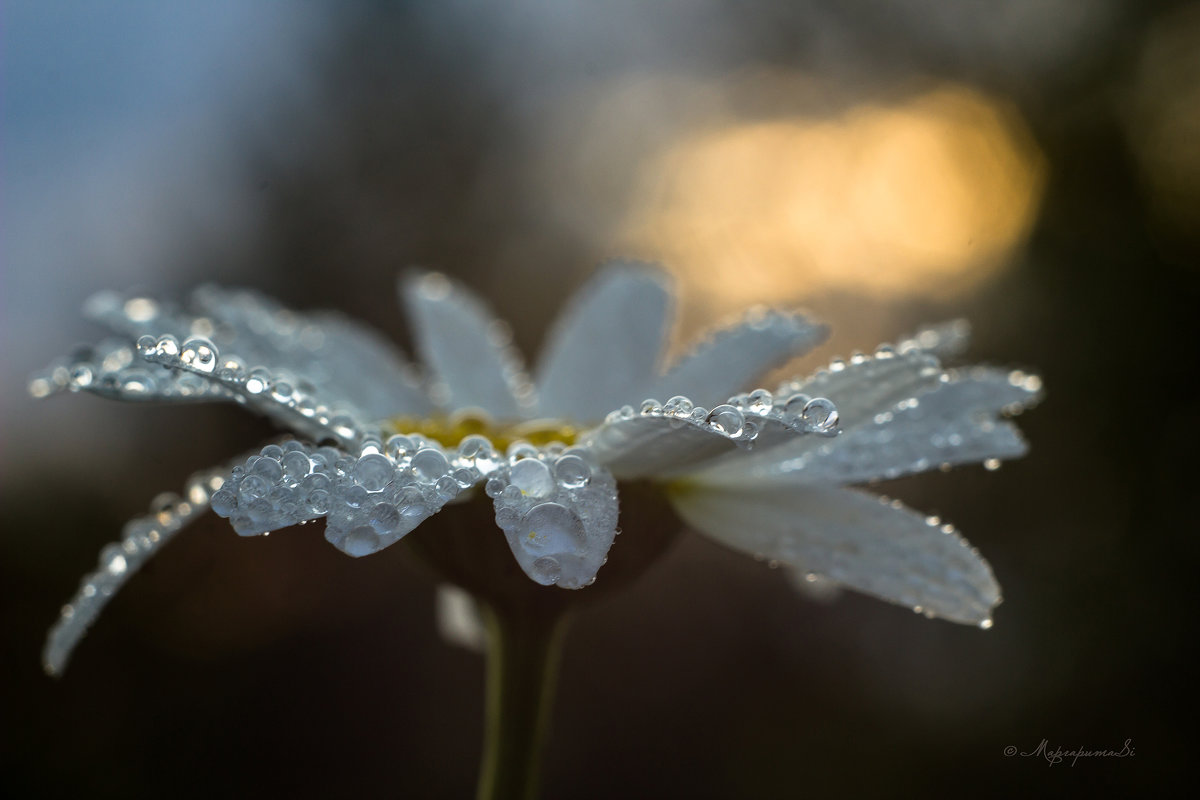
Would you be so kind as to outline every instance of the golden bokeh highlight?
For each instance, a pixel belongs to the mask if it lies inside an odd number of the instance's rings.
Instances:
[[[810,116],[724,121],[682,133],[648,158],[634,184],[629,214],[621,224],[617,239],[625,249],[660,260],[679,277],[683,290],[712,312],[736,310],[754,303],[799,300],[832,291],[881,296],[915,294],[944,296],[971,288],[1005,262],[1025,238],[1035,218],[1044,181],[1045,163],[1015,112],[971,89],[952,85],[887,105],[861,105],[827,117]]]

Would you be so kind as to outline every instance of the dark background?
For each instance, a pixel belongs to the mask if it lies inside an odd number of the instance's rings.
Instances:
[[[3,654],[0,694],[0,785],[14,796],[470,796],[482,736],[482,658],[442,642],[434,628],[434,584],[398,546],[363,561],[340,556],[312,528],[246,541],[212,518],[183,534],[113,600],[60,682],[42,676],[37,662],[44,633],[99,549],[157,493],[269,436],[269,425],[228,408],[126,408],[81,395],[37,404],[22,395],[25,374],[95,332],[75,321],[81,299],[110,283],[171,294],[204,280],[257,287],[299,308],[340,308],[409,343],[391,291],[394,273],[415,263],[440,268],[479,290],[532,354],[556,309],[602,259],[635,248],[615,232],[623,191],[578,177],[635,172],[614,144],[578,173],[545,167],[584,158],[554,133],[600,87],[636,74],[670,74],[733,93],[728,120],[834,116],[851,107],[894,106],[941,84],[967,87],[1005,108],[1042,166],[1030,222],[976,280],[914,280],[888,292],[764,268],[760,301],[802,302],[839,331],[823,359],[932,320],[966,315],[976,328],[969,360],[1037,368],[1049,389],[1045,403],[1019,420],[1032,454],[993,473],[977,467],[897,482],[885,491],[953,521],[990,561],[1006,593],[991,632],[951,625],[853,594],[824,605],[798,596],[780,573],[689,535],[634,588],[583,613],[568,639],[544,776],[546,797],[741,797],[1144,793],[1184,774],[1195,744],[1186,644],[1194,628],[1195,335],[1200,207],[1200,5],[1142,2],[812,3],[520,3],[503,12],[464,3],[350,3],[219,25],[158,18],[136,3],[93,19],[76,4],[8,4],[5,13],[3,536],[0,541]],[[820,85],[821,101],[774,95],[748,111],[735,101],[760,71],[802,75]],[[1006,745],[1032,751],[1043,738],[1062,748],[1118,749],[1131,738],[1136,757],[1057,765],[1003,754]],[[683,338],[728,310],[679,271]],[[168,82],[189,37],[214,44],[192,49],[210,94],[189,95]],[[161,195],[134,196],[125,178],[140,163],[162,179]],[[596,135],[601,143],[650,123],[631,113]],[[196,125],[154,127],[182,107],[202,110]],[[222,188],[200,202],[197,176],[216,171]],[[115,163],[101,141],[143,142]]]

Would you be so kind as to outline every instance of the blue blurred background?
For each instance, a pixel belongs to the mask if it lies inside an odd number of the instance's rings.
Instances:
[[[179,538],[114,600],[59,683],[39,674],[41,637],[98,552],[154,495],[270,436],[269,425],[226,408],[136,408],[73,395],[38,404],[25,393],[29,373],[99,333],[77,313],[85,297],[106,287],[178,296],[200,281],[256,287],[298,308],[340,308],[409,344],[391,289],[396,272],[415,265],[445,270],[484,294],[530,355],[562,302],[606,256],[658,259],[674,276],[679,294],[675,345],[755,303],[804,306],[835,327],[832,341],[793,372],[903,334],[921,323],[966,315],[975,326],[971,360],[1039,369],[1050,394],[1022,423],[1033,454],[994,473],[976,467],[893,483],[887,492],[954,522],[991,561],[1007,596],[991,632],[963,629],[853,595],[822,604],[796,595],[781,574],[688,536],[634,589],[583,614],[569,639],[546,768],[546,797],[770,797],[838,793],[903,796],[952,790],[984,796],[1137,790],[1182,771],[1197,737],[1180,709],[1191,690],[1183,649],[1193,605],[1195,429],[1193,317],[1200,248],[1200,4],[1122,0],[682,2],[300,3],[10,2],[0,5],[0,503],[0,621],[5,632],[0,705],[0,786],[15,796],[471,795],[479,752],[483,661],[438,639],[433,620],[433,582],[398,547],[359,562],[340,556],[312,529],[247,541],[212,519]],[[1137,757],[1058,767],[1001,755],[1008,744],[1030,751],[1044,738],[1068,748],[1136,746]]]

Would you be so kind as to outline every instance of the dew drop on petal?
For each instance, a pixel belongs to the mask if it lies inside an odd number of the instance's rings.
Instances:
[[[268,389],[271,379],[270,372],[264,368],[259,367],[250,370],[244,385],[246,391],[252,394],[260,394],[264,392]]]
[[[532,564],[532,570],[537,581],[545,585],[549,585],[557,582],[561,576],[561,566],[556,558],[548,556],[536,558]]]
[[[686,397],[678,395],[671,398],[662,406],[662,413],[674,416],[688,416],[691,412],[693,408],[693,403]]]
[[[771,410],[773,406],[773,398],[771,393],[764,389],[757,389],[750,393],[747,399],[747,407],[749,411],[760,415],[765,414]]]
[[[420,491],[412,486],[405,488],[400,494],[396,502],[403,517],[411,522],[420,520],[427,514],[429,510]]]
[[[582,521],[575,513],[563,505],[555,503],[542,503],[531,509],[525,516],[518,532],[520,541],[527,550],[535,551],[548,551],[552,553],[574,553],[583,548],[586,542],[586,536]]]
[[[222,489],[214,493],[210,499],[210,506],[215,513],[222,517],[228,517],[236,511],[237,505],[237,497],[233,492],[223,487]]]
[[[368,526],[361,526],[351,530],[344,541],[343,550],[353,556],[363,556],[371,554],[380,549],[380,542],[375,530]]]
[[[211,373],[215,370],[219,356],[218,351],[211,341],[203,337],[193,337],[184,342],[179,353],[179,361],[199,372]]]
[[[592,473],[591,469],[585,460],[577,455],[567,454],[557,459],[554,470],[559,483],[563,486],[569,488],[580,488],[586,486],[590,481]]]
[[[276,483],[283,477],[283,470],[279,462],[269,457],[260,457],[249,470],[252,474],[260,476],[269,483]]]
[[[368,523],[374,531],[381,535],[389,534],[396,529],[400,521],[400,514],[396,507],[389,503],[379,503],[372,509]]]
[[[425,483],[433,483],[450,471],[449,464],[444,454],[435,448],[423,448],[414,454],[411,461],[412,470],[417,479]]]
[[[801,415],[805,422],[818,431],[828,431],[835,427],[838,421],[838,413],[834,404],[826,398],[818,397],[808,401],[803,408]]]
[[[293,450],[284,454],[281,459],[281,465],[283,473],[291,481],[296,482],[308,476],[311,470],[311,462],[307,455],[299,451]]]
[[[745,428],[745,418],[742,412],[734,406],[726,404],[715,407],[708,416],[707,421],[715,429],[732,438],[741,436]]]
[[[393,471],[393,464],[387,457],[379,453],[369,453],[358,458],[353,469],[353,475],[356,482],[369,492],[376,492],[382,490],[391,479]]]
[[[494,499],[500,496],[503,492],[507,484],[501,479],[497,477],[491,477],[485,484],[484,490],[487,496]]]
[[[342,501],[348,506],[352,508],[361,508],[368,500],[369,492],[362,486],[356,484],[345,489],[341,496]]]
[[[535,458],[528,458],[516,462],[511,469],[511,483],[519,489],[524,495],[537,498],[550,497],[557,489],[549,467],[543,462]]]
[[[413,450],[414,445],[411,439],[405,436],[397,434],[392,436],[385,442],[384,451],[386,454],[394,459],[399,459],[405,456]]]
[[[329,511],[330,503],[330,494],[327,490],[321,489],[313,489],[307,493],[305,504],[311,513],[320,515],[325,514]]]

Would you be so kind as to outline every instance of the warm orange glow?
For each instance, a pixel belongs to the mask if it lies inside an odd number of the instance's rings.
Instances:
[[[685,290],[713,312],[739,309],[756,302],[797,299],[834,289],[877,295],[948,293],[970,287],[996,267],[1021,243],[1033,221],[1043,180],[1043,163],[1015,116],[1000,105],[967,88],[951,86],[891,105],[858,106],[830,118],[799,116],[709,124],[669,140],[642,168],[618,238],[624,249],[659,259],[678,274]]]

